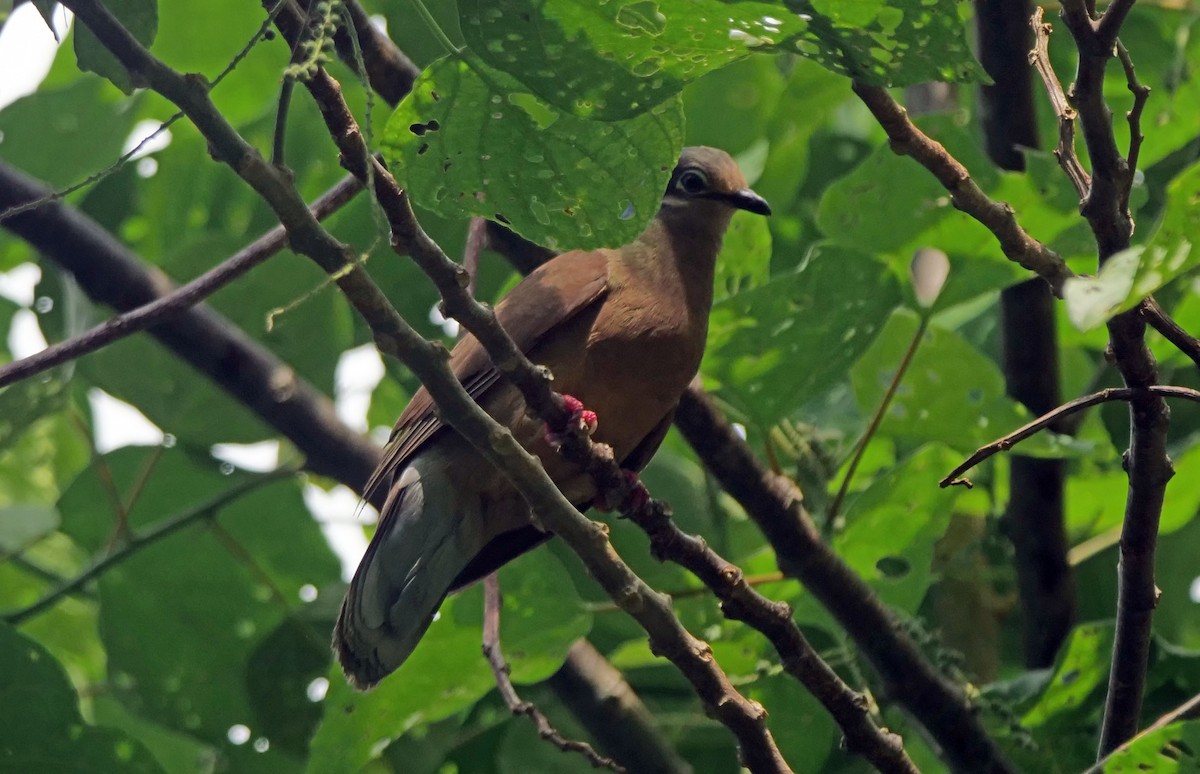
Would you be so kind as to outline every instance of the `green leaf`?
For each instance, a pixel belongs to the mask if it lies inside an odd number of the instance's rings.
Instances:
[[[514,681],[524,683],[538,682],[549,677],[559,669],[565,659],[567,651],[574,642],[587,634],[592,625],[592,616],[576,591],[571,576],[552,552],[538,549],[501,568],[499,579],[502,598],[501,623],[501,643],[503,652],[511,668]],[[470,617],[479,620],[478,611],[468,611]]]
[[[910,247],[915,239],[944,220],[953,217],[966,222],[966,218],[953,208],[945,188],[931,175],[923,172],[913,160],[897,154],[886,144],[878,147],[852,171],[827,186],[821,198],[817,218],[818,226],[831,240],[872,252]],[[995,169],[982,154],[975,139],[950,116],[934,114],[922,117],[918,123],[924,132],[941,143],[975,175],[975,181],[986,189],[996,182]],[[933,241],[926,244],[948,252],[954,248],[943,241]],[[991,242],[994,238],[979,226],[974,227]]]
[[[810,57],[834,71],[871,84],[900,85],[927,80],[975,80],[982,72],[970,53],[958,4],[952,0],[936,0],[929,6],[914,0],[864,2],[849,0],[792,3],[706,0],[648,0],[608,3],[585,0],[551,3],[528,0],[465,0],[459,4],[463,34],[473,51],[492,66],[510,73],[546,101],[567,112],[609,120],[628,118],[659,104],[678,93],[685,83],[755,52],[788,52]]]
[[[869,344],[900,299],[898,283],[882,264],[865,254],[828,244],[818,244],[797,271],[776,277],[754,289],[731,296],[713,307],[703,372],[726,395],[766,427],[837,382]]]
[[[1089,711],[1088,698],[1106,684],[1109,670],[1109,662],[1114,633],[1112,622],[1080,625],[1073,630],[1065,647],[1061,650],[1048,685],[1036,702],[1021,718],[1022,726],[1038,727],[1061,715]]]
[[[9,448],[33,423],[50,414],[59,411],[66,405],[68,392],[66,383],[59,372],[52,372],[49,376],[21,381],[0,390],[0,451]]]
[[[446,58],[429,67],[390,119],[383,138],[384,153],[417,202],[445,217],[481,216],[504,222],[528,239],[558,249],[616,246],[631,241],[658,210],[666,182],[682,147],[682,112],[678,99],[626,121],[600,124],[561,113],[537,99],[511,78],[473,58],[463,61]]]
[[[936,444],[926,446],[876,480],[862,493],[849,499],[845,508],[846,529],[833,541],[838,554],[876,590],[882,600],[892,607],[915,615],[933,579],[932,565],[935,544],[946,530],[959,489],[939,489],[937,482],[959,459],[950,449]]]
[[[328,625],[294,618],[301,609],[301,588],[310,585],[319,589],[338,579],[339,567],[303,504],[296,481],[285,480],[262,487],[225,506],[215,517],[200,520],[126,558],[105,573],[100,582],[101,635],[108,652],[108,667],[115,694],[135,712],[210,743],[227,759],[232,770],[293,770],[299,763],[288,755],[302,746],[296,735],[305,735],[316,717],[307,706],[306,685],[328,668]],[[270,670],[276,691],[292,691],[265,715],[255,702],[257,655],[268,643],[280,646]],[[232,725],[247,725],[255,740],[266,739],[268,750],[232,743],[227,733]],[[290,618],[308,640],[305,647],[280,640],[276,632]],[[266,730],[285,729],[282,744],[272,744]],[[228,489],[228,482],[206,489],[213,495]]]
[[[104,45],[86,25],[78,23],[75,30],[74,45],[78,66],[82,70],[96,73],[106,78],[127,94],[131,94],[135,87],[130,74],[122,63]],[[153,41],[158,27],[158,15],[157,0],[107,0],[104,6],[138,42],[148,48]]]
[[[1179,772],[1193,772],[1200,769],[1200,721],[1193,720],[1173,723],[1162,728],[1139,735],[1116,751],[1105,761],[1102,771],[1108,774],[1127,774],[1149,772],[1164,774]]]
[[[84,78],[64,88],[40,91],[16,101],[0,111],[0,157],[53,187],[63,187],[99,171],[116,159],[136,119],[136,108],[142,98],[115,98],[112,90],[94,78]]]
[[[1109,258],[1096,277],[1069,278],[1064,289],[1064,298],[1071,321],[1083,331],[1099,326],[1115,315],[1133,307],[1144,298],[1175,278],[1200,265],[1200,251],[1193,249],[1193,241],[1200,232],[1200,165],[1194,165],[1170,184],[1167,191],[1167,207],[1159,227],[1146,245],[1130,248]]]
[[[43,647],[0,621],[0,691],[6,699],[0,706],[0,767],[6,771],[33,771],[69,774],[102,771],[148,773],[162,770],[142,744],[118,731],[84,724],[78,705],[78,698],[62,667]]]
[[[915,442],[940,441],[959,451],[968,452],[1029,421],[1028,413],[1006,395],[1003,375],[993,361],[978,351],[958,333],[931,324],[927,329],[884,417],[878,433]],[[851,369],[851,381],[860,407],[867,416],[875,411],[892,381],[903,356],[920,326],[918,315],[908,310],[897,310],[871,347]],[[1022,453],[1048,452],[1051,442],[1041,434],[1022,443]]]

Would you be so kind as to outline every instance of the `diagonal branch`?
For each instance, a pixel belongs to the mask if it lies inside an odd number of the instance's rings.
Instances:
[[[307,470],[340,481],[360,493],[379,459],[379,450],[362,436],[346,427],[337,417],[331,400],[297,375],[291,367],[204,304],[176,311],[174,315],[148,329],[148,333],[254,412],[294,444],[305,456]],[[48,202],[5,221],[5,227],[34,246],[42,255],[71,273],[90,299],[122,311],[132,311],[167,297],[176,287],[164,273],[140,259],[94,221],[66,203]],[[0,209],[42,199],[51,189],[0,162]]]
[[[767,599],[746,584],[740,569],[718,556],[698,538],[682,533],[670,518],[670,511],[662,504],[637,494],[641,484],[631,486],[608,448],[592,443],[587,433],[566,433],[560,452],[595,477],[601,495],[610,502],[624,503],[623,514],[647,531],[656,557],[675,561],[695,573],[722,601],[722,609],[729,618],[745,621],[768,637],[782,658],[786,670],[812,691],[841,725],[851,750],[864,755],[883,771],[916,771],[895,735],[882,733],[873,723],[862,700],[817,655],[791,619],[790,609]],[[393,243],[398,251],[408,253],[431,278],[441,294],[445,313],[461,322],[484,345],[495,364],[520,391],[533,412],[558,431],[570,428],[571,416],[547,382],[543,370],[532,363],[499,326],[491,310],[476,302],[463,278],[464,269],[449,259],[422,231],[403,192],[388,171],[372,158],[336,82],[321,70],[305,81],[341,151],[342,163],[367,183],[371,183],[393,231]]]
[[[908,117],[906,112],[884,88],[855,82],[853,86],[854,92],[867,106],[888,135],[893,151],[900,155],[909,155],[932,173],[947,190],[955,207],[977,220],[995,235],[1005,256],[1041,277],[1048,283],[1055,295],[1061,297],[1064,281],[1073,275],[1061,257],[1030,235],[1018,224],[1011,206],[990,199],[974,181],[965,167],[945,150],[942,145],[920,131]]]
[[[148,303],[116,316],[76,337],[54,344],[35,354],[0,367],[0,388],[21,380],[95,351],[118,340],[151,327],[195,305],[271,257],[286,246],[286,232],[278,226],[201,276]],[[361,190],[361,184],[351,176],[337,184],[312,204],[313,216],[320,220],[335,212]]]
[[[1200,391],[1184,387],[1165,385],[1153,385],[1145,388],[1108,388],[1067,402],[1010,433],[976,450],[972,455],[943,478],[938,485],[943,488],[958,485],[973,486],[969,480],[959,476],[997,453],[1006,451],[1061,419],[1095,405],[1111,401],[1132,401],[1148,394],[1163,397],[1173,397],[1200,402]]]
[[[605,528],[581,515],[552,483],[536,458],[519,445],[513,436],[470,399],[448,366],[445,347],[425,340],[401,318],[362,267],[350,261],[350,249],[333,238],[314,220],[285,171],[268,165],[213,106],[202,81],[175,72],[149,53],[97,0],[68,0],[67,5],[132,74],[183,109],[208,141],[215,158],[227,164],[265,199],[287,230],[294,250],[310,257],[328,272],[371,328],[380,349],[404,362],[431,392],[444,420],[508,477],[549,529],[564,539],[610,596],[648,632],[653,649],[676,665],[690,682],[712,716],[724,723],[737,737],[744,764],[756,771],[789,771],[766,726],[763,707],[739,694],[711,655],[711,649],[684,629],[667,600],[653,591],[618,557],[608,541]],[[431,249],[437,247],[419,230]]]

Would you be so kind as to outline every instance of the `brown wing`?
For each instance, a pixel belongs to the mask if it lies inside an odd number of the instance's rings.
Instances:
[[[574,251],[556,257],[536,269],[508,293],[497,306],[495,312],[499,322],[523,352],[529,353],[548,332],[602,299],[608,289],[608,250],[586,252]],[[380,465],[368,483],[367,493],[382,483],[443,427],[431,397],[423,386],[413,397],[398,419]],[[486,351],[474,336],[467,335],[452,349],[450,366],[468,393],[477,400],[500,379],[501,374],[493,365]]]

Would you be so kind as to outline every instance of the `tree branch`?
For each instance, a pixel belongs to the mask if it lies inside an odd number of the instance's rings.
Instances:
[[[287,230],[294,250],[311,258],[329,273],[373,331],[381,350],[402,360],[427,387],[444,420],[508,477],[549,529],[563,538],[614,600],[647,630],[655,652],[671,660],[691,682],[709,712],[728,727],[738,739],[744,764],[756,771],[789,771],[765,725],[765,710],[738,693],[714,659],[707,645],[693,637],[676,618],[668,600],[655,593],[614,552],[603,527],[580,514],[562,495],[533,456],[519,445],[507,429],[498,424],[470,399],[448,366],[445,347],[422,339],[398,314],[362,267],[350,262],[349,248],[336,241],[312,218],[285,171],[269,166],[217,111],[197,78],[179,75],[154,57],[96,0],[67,0],[67,6],[126,67],[150,87],[181,107],[209,142],[214,157],[230,166],[266,200]],[[423,237],[420,247],[441,252],[418,228],[415,234],[395,234],[399,238]],[[467,277],[460,267],[454,277]]]
[[[535,704],[520,699],[510,678],[510,669],[503,656],[500,644],[500,616],[502,604],[497,573],[492,573],[484,578],[483,652],[492,669],[497,688],[507,707],[514,716],[526,716],[533,722],[540,737],[564,752],[577,752],[586,758],[593,768],[605,768],[619,772],[626,772],[625,768],[610,759],[600,755],[589,745],[583,742],[567,739],[558,732]]]
[[[982,224],[995,235],[1005,256],[1044,279],[1056,296],[1061,296],[1064,281],[1073,275],[1061,257],[1024,231],[1017,221],[1010,205],[990,199],[974,181],[965,167],[947,152],[943,146],[920,131],[909,119],[906,112],[884,88],[855,82],[853,86],[854,92],[867,106],[888,135],[892,150],[898,154],[911,156],[934,175],[950,194],[954,206]]]
[[[938,743],[954,769],[963,772],[1014,772],[995,743],[990,739],[962,691],[934,669],[870,587],[821,539],[820,533],[803,507],[800,494],[789,480],[766,470],[704,392],[693,385],[681,400],[675,424],[725,490],[737,500],[768,538],[783,574],[799,579],[821,602],[842,626],[881,676],[888,694],[906,707]]]
[[[1145,342],[1145,321],[1139,308],[1115,316],[1108,324],[1112,357],[1127,387],[1141,389],[1130,399],[1131,439],[1124,463],[1130,480],[1121,538],[1116,633],[1098,757],[1103,757],[1136,733],[1144,691],[1153,611],[1158,599],[1154,579],[1154,555],[1166,484],[1174,473],[1165,446],[1170,413],[1163,399],[1148,389],[1158,382],[1157,365]],[[1078,47],[1077,73],[1067,96],[1079,115],[1092,167],[1092,182],[1080,208],[1095,237],[1100,265],[1129,246],[1134,224],[1128,205],[1134,170],[1118,151],[1110,113],[1102,90],[1106,67],[1113,55],[1120,27],[1133,4],[1132,0],[1115,0],[1098,22],[1092,19],[1092,9],[1082,0],[1063,0],[1062,16]],[[1123,61],[1135,100],[1133,112],[1139,120],[1144,93],[1139,93],[1128,56]],[[1138,148],[1136,131],[1131,149]]]
[[[0,388],[21,380],[95,351],[118,340],[155,325],[193,306],[265,261],[286,246],[287,236],[283,228],[278,226],[209,271],[151,302],[116,316],[76,337],[54,344],[35,354],[0,367]],[[348,176],[315,201],[311,209],[315,218],[322,220],[350,201],[361,188],[360,182]],[[4,169],[0,167],[0,184],[3,180]]]
[[[1174,321],[1158,304],[1154,297],[1147,297],[1139,308],[1139,312],[1149,324],[1196,364],[1200,367],[1200,341],[1191,335]]]
[[[1086,196],[1091,184],[1091,179],[1079,160],[1075,148],[1075,121],[1077,113],[1070,103],[1051,65],[1048,48],[1051,25],[1043,21],[1044,10],[1039,7],[1033,12],[1031,23],[1035,36],[1035,45],[1027,57],[1042,80],[1058,122],[1059,130],[1059,142],[1053,153],[1072,184],[1081,200]]]
[[[306,456],[306,467],[317,474],[333,478],[361,493],[380,456],[379,450],[365,438],[349,429],[337,418],[332,402],[300,377],[289,366],[209,308],[202,304],[178,312],[148,329],[148,333],[209,378],[287,438]],[[122,311],[133,311],[167,297],[176,287],[164,273],[139,259],[97,223],[65,203],[52,201],[5,221],[4,226],[31,244],[44,256],[71,273],[90,299]],[[0,209],[43,198],[51,189],[0,162]]]
[[[1184,387],[1164,385],[1154,385],[1144,388],[1108,388],[1067,402],[986,446],[981,447],[939,482],[940,487],[959,485],[972,486],[969,480],[960,478],[961,474],[996,454],[1009,449],[1059,420],[1074,413],[1101,403],[1117,400],[1130,402],[1144,398],[1147,394],[1165,397],[1175,397],[1200,402],[1200,391]]]

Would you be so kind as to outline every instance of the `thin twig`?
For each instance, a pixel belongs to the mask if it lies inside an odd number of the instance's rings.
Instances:
[[[954,206],[979,222],[993,233],[1006,257],[1038,275],[1048,282],[1055,295],[1061,297],[1064,281],[1074,275],[1061,257],[1023,230],[1017,221],[1010,205],[990,199],[974,181],[966,168],[940,144],[920,131],[908,117],[906,112],[884,88],[855,82],[853,86],[854,92],[865,104],[888,135],[892,150],[899,155],[908,155],[930,171],[948,191]]]
[[[1140,151],[1144,138],[1141,129],[1141,117],[1152,88],[1141,83],[1137,78],[1134,65],[1127,49],[1121,41],[1117,40],[1115,44],[1118,57],[1126,74],[1127,85],[1134,98],[1133,107],[1126,113],[1130,134],[1130,139],[1127,157],[1131,173],[1122,194],[1121,206],[1124,211],[1129,212],[1129,200],[1136,174]]]
[[[53,345],[35,354],[0,367],[0,387],[9,385],[90,353],[132,334],[146,329],[167,318],[195,305],[286,247],[287,235],[282,226],[277,226],[209,271],[151,302],[116,316],[80,335]],[[314,202],[311,209],[315,218],[322,220],[350,201],[362,187],[354,177],[346,177]]]
[[[1072,183],[1081,200],[1087,195],[1091,184],[1090,177],[1080,162],[1075,149],[1075,120],[1078,114],[1070,104],[1050,61],[1048,46],[1052,26],[1043,20],[1044,10],[1039,6],[1034,12],[1030,21],[1035,37],[1035,46],[1029,53],[1029,61],[1041,78],[1058,121],[1059,141],[1053,152],[1060,165]]]
[[[1200,341],[1185,330],[1162,309],[1155,299],[1151,296],[1144,300],[1138,309],[1140,314],[1145,318],[1148,323],[1198,366],[1200,366]]]
[[[1154,385],[1144,388],[1108,388],[1067,402],[1010,433],[980,448],[939,482],[939,486],[943,488],[956,485],[973,486],[968,479],[960,478],[961,474],[994,455],[1007,450],[1064,417],[1098,404],[1111,401],[1132,401],[1148,394],[1165,397],[1177,397],[1200,403],[1200,391],[1184,387],[1164,385]]]
[[[491,667],[499,693],[513,716],[527,716],[534,724],[540,737],[564,752],[574,752],[583,755],[594,768],[603,768],[623,773],[627,770],[611,759],[599,754],[587,743],[565,738],[558,732],[535,704],[522,700],[517,693],[510,677],[510,669],[504,658],[501,648],[499,631],[502,602],[497,573],[490,573],[484,580],[483,654]]]
[[[266,485],[295,475],[296,471],[291,469],[280,469],[248,480],[226,491],[195,507],[159,522],[140,533],[135,534],[118,550],[104,557],[79,574],[29,606],[0,616],[7,623],[15,626],[48,610],[64,597],[73,594],[114,566],[128,559],[133,555],[175,532],[200,520],[214,516],[223,508],[248,493]]]
[[[294,90],[295,80],[290,74],[285,74],[281,86],[280,95],[278,100],[272,147],[271,163],[279,168],[285,165],[285,142],[287,122],[292,95]]]
[[[856,446],[848,468],[840,486],[829,507],[824,526],[825,535],[832,534],[843,501],[853,480],[854,475],[870,441],[877,432],[886,413],[904,376],[911,364],[917,349],[928,328],[930,318],[929,314],[922,314],[919,325],[866,429]]]

